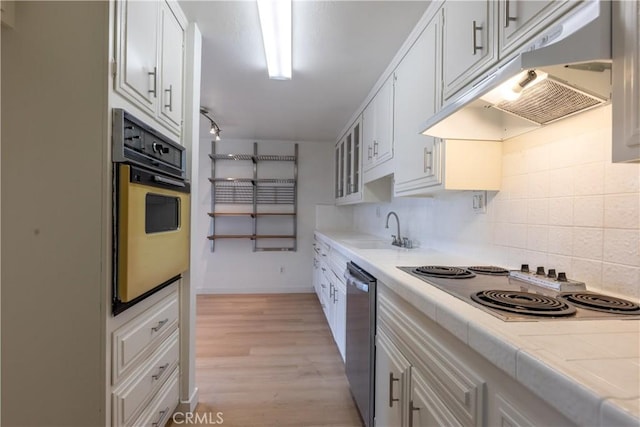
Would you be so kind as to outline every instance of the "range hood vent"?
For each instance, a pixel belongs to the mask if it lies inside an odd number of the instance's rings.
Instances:
[[[489,140],[502,141],[565,118],[609,103],[611,90],[611,3],[605,0],[590,0],[579,6],[560,23],[549,29],[520,53],[461,95],[457,97],[424,123],[419,131],[424,134],[446,139]]]
[[[528,89],[524,89],[521,96],[513,101],[504,100],[498,103],[493,107],[540,125],[544,125],[580,112],[605,104],[607,100],[596,95],[592,95],[561,82],[549,75],[544,81]]]

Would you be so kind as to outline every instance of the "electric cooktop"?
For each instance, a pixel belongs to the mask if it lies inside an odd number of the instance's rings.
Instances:
[[[402,266],[397,268],[415,277],[489,313],[505,321],[529,321],[570,319],[574,320],[599,319],[640,319],[640,306],[631,301],[603,294],[587,291],[585,283],[567,278],[566,274],[552,269],[545,271],[544,267],[538,267],[535,272],[529,271],[528,265],[524,264],[520,270],[509,270],[494,266],[471,266],[467,267],[447,266]]]

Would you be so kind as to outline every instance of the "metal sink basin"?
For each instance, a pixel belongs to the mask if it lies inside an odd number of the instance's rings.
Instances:
[[[391,243],[386,241],[378,240],[344,240],[344,243],[355,248],[360,249],[403,249],[396,246],[391,245]]]

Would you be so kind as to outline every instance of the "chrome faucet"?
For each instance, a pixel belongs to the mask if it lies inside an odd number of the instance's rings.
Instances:
[[[400,234],[400,225],[398,216],[394,211],[390,211],[387,216],[386,219],[386,223],[385,228],[389,229],[389,219],[392,214],[395,218],[397,223],[397,237],[396,235],[392,235],[393,239],[392,245],[398,246],[401,247],[403,246],[403,241]]]

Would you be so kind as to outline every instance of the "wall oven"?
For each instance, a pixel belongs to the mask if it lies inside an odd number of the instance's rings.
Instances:
[[[182,273],[188,269],[189,255],[189,200],[190,186],[186,179],[186,167],[185,148],[160,133],[122,109],[113,109],[113,278],[112,309],[114,314],[118,314],[163,288],[180,279]]]

